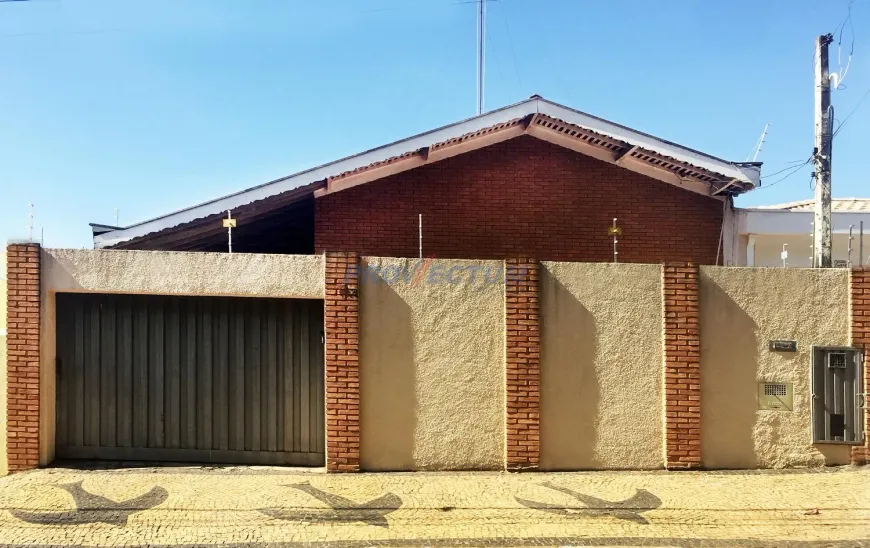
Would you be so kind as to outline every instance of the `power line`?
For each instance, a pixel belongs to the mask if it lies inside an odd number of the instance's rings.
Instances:
[[[809,164],[812,159],[811,157],[803,163],[797,166],[793,167],[789,173],[777,180],[772,183],[765,185],[757,190],[763,190],[769,188],[778,184],[786,180],[792,176],[800,171]]]
[[[850,118],[862,105],[862,104],[870,94],[870,88],[868,88],[856,105],[850,112],[843,120],[839,125],[834,133],[833,132],[832,138],[836,136],[842,129],[846,125]]]
[[[790,166],[770,174],[765,175],[760,178],[764,179],[775,176],[786,171],[793,169],[796,166],[792,165]],[[802,165],[797,167],[801,167],[811,161],[811,158],[806,160],[799,160],[787,162],[787,164],[792,164],[801,163]]]

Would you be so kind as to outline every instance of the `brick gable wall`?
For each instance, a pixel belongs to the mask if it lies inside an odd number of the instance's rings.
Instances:
[[[529,256],[542,260],[595,262],[612,260],[612,237],[606,232],[615,216],[623,230],[619,246],[619,261],[649,263],[689,261],[699,264],[715,263],[723,211],[721,202],[539,140],[525,136],[316,199],[315,252],[351,250],[362,255],[412,257],[418,256],[418,214],[423,214],[424,255],[445,258],[500,259]]]

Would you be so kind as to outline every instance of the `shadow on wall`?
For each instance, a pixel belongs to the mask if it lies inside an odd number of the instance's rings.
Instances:
[[[701,311],[701,433],[703,464],[705,468],[724,469],[756,468],[758,464],[753,434],[757,418],[756,366],[758,359],[757,324],[714,280],[706,279],[701,285],[700,305]]]
[[[599,469],[602,465],[594,456],[597,439],[600,396],[599,383],[595,366],[598,334],[594,316],[564,285],[545,269],[542,269],[541,310],[552,310],[553,314],[541,317],[541,363],[542,367],[541,384],[541,470],[554,470]]]
[[[414,470],[416,466],[414,454],[417,419],[413,326],[410,307],[393,287],[381,278],[376,281],[372,279],[361,285],[360,316],[366,320],[360,324],[360,381],[361,401],[360,405],[361,435],[360,459],[362,469],[372,471],[391,471]]]

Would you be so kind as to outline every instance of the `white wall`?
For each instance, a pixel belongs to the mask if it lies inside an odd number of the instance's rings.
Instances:
[[[787,267],[811,267],[812,240],[810,233],[801,235],[758,234],[750,236],[754,241],[754,266],[764,267],[777,266],[782,266],[780,255],[784,244],[788,244],[788,252]],[[833,234],[833,260],[847,260],[849,243],[847,234]],[[744,236],[738,239],[739,257],[738,266],[747,266],[747,250],[749,246],[750,237]],[[854,265],[859,265],[859,239],[856,231],[852,244],[852,260]],[[865,227],[864,250],[863,262],[867,262],[870,255],[870,227]]]

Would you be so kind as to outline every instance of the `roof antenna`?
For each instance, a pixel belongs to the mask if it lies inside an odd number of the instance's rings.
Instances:
[[[222,220],[222,226],[228,230],[228,250],[229,254],[233,254],[232,245],[232,228],[237,227],[237,219],[232,218],[231,210],[227,210],[227,218]]]
[[[484,108],[485,60],[485,30],[486,4],[487,0],[477,0],[478,8],[478,29],[477,52],[477,115],[483,114]]]
[[[28,229],[29,237],[28,235],[29,242],[33,243],[33,232],[34,224],[33,226],[34,214],[34,204],[30,202],[29,207],[29,214],[28,216],[29,220],[28,225]]]
[[[755,162],[759,155],[762,150],[770,124],[771,123],[766,123],[763,131],[754,148],[754,153],[749,157],[747,157],[747,161],[750,161]]]

